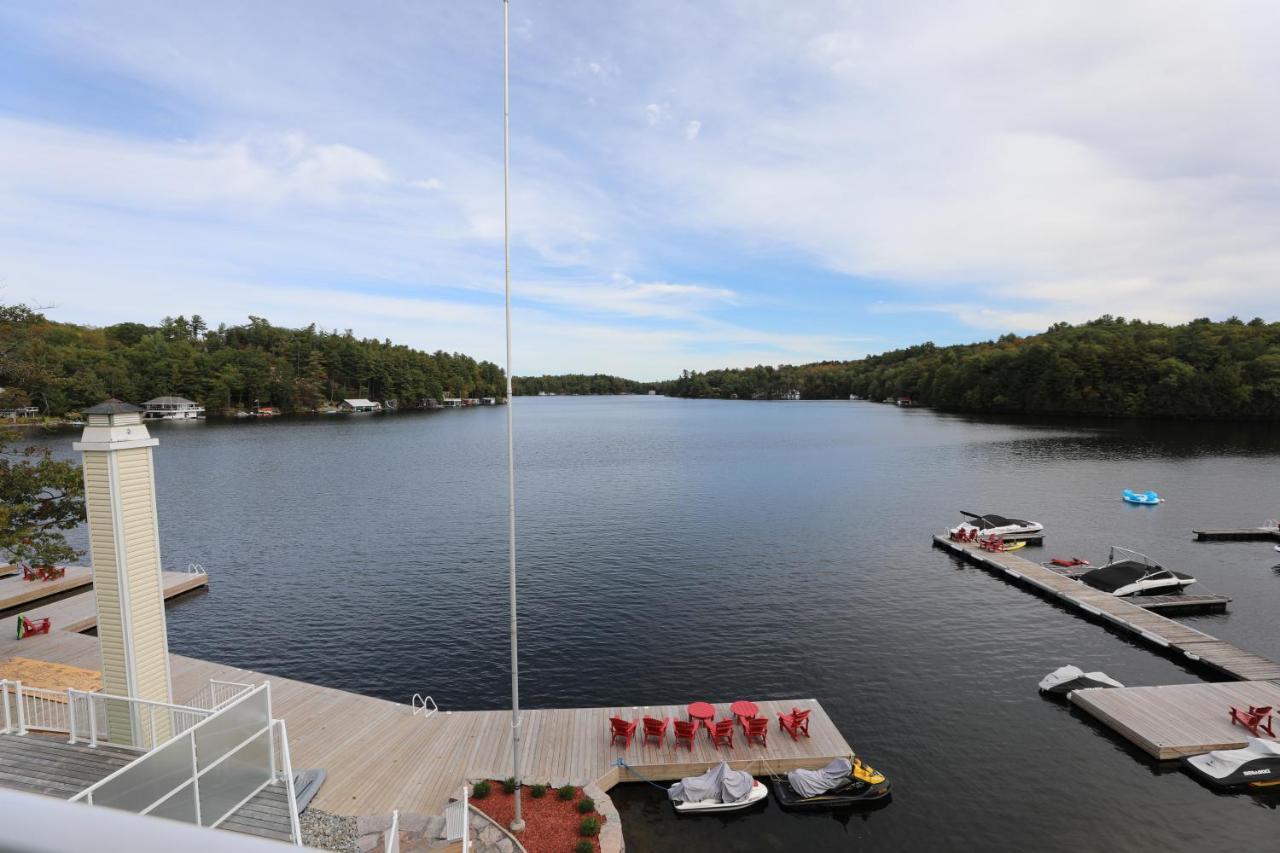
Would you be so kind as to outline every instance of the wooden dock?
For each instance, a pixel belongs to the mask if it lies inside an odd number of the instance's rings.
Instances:
[[[1179,652],[1189,660],[1203,664],[1235,679],[1244,680],[1280,679],[1280,663],[1240,649],[1234,645],[1130,602],[1087,586],[1013,553],[984,551],[972,544],[955,542],[944,535],[936,535],[933,540],[937,546],[957,554],[985,568],[1030,585],[1064,605],[1092,617],[1105,620],[1118,629],[1171,652]]]
[[[90,590],[53,602],[37,604],[25,609],[21,613],[31,619],[50,617],[52,633],[71,632],[84,632],[97,626],[95,593]],[[43,638],[41,634],[22,640],[16,640],[17,614],[0,619],[0,659],[15,655],[33,656],[25,653],[32,644]],[[208,574],[166,571],[162,573],[164,585],[164,596],[167,600],[208,584]],[[90,669],[100,668],[96,665]]]
[[[1245,746],[1248,734],[1245,729],[1230,722],[1228,710],[1231,706],[1263,705],[1280,706],[1280,682],[1266,681],[1231,682],[1107,689],[1099,688],[1074,691],[1069,697],[1071,702],[1158,760],[1168,760],[1218,749],[1233,749]]]
[[[1280,529],[1272,527],[1257,527],[1255,528],[1204,529],[1192,530],[1196,541],[1260,541],[1273,540],[1280,541]]]
[[[440,814],[465,780],[510,776],[510,711],[459,711],[414,717],[411,706],[177,655],[170,655],[175,698],[195,696],[210,679],[271,684],[274,715],[287,721],[293,767],[326,769],[329,775],[313,801],[319,809],[346,815],[385,815],[397,808],[408,814]],[[642,744],[639,734],[626,749],[610,744],[608,717],[635,719],[645,714],[684,718],[685,706],[669,705],[524,710],[522,717],[522,769],[526,782],[598,784],[605,789],[628,779],[670,780],[701,772],[724,758],[734,766],[759,774],[825,766],[832,758],[852,756],[854,752],[816,699],[761,700],[754,699],[766,717],[796,707],[811,708],[811,737],[794,741],[771,724],[767,747],[735,741],[735,748],[712,748],[705,732],[696,739],[693,751],[675,747],[669,732],[663,744]],[[58,630],[22,641],[21,655],[93,669],[99,668],[98,642],[94,637]],[[717,718],[726,718],[728,701],[716,701]],[[619,758],[635,771],[635,777],[616,763]]]
[[[62,578],[50,581],[26,581],[15,571],[8,576],[0,579],[0,612],[36,601],[64,593],[92,584],[92,570],[85,566],[68,566]]]

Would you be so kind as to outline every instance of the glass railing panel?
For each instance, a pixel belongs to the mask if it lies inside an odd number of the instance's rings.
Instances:
[[[270,746],[270,730],[266,729],[219,764],[207,770],[199,779],[199,792],[201,823],[208,826],[219,821],[272,778]]]
[[[197,823],[195,790],[194,785],[189,783],[164,802],[151,810],[150,815],[171,819],[193,824]]]
[[[266,690],[261,690],[243,698],[227,707],[195,729],[198,768],[203,770],[260,730],[268,728],[270,723],[269,698]]]
[[[177,739],[140,759],[118,775],[105,781],[92,794],[94,804],[112,807],[139,813],[193,777],[193,766],[190,735]]]

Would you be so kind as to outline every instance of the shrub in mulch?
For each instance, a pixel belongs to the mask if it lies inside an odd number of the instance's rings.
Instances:
[[[471,799],[483,799],[487,797],[491,790],[490,782],[481,780],[473,785]]]
[[[558,797],[533,796],[533,786],[521,786],[521,807],[526,829],[517,836],[529,853],[598,853],[599,847],[596,837],[605,818],[593,813],[583,817],[579,812],[578,801],[582,794],[581,789],[573,786],[558,789]],[[508,827],[514,814],[515,796],[507,794],[495,783],[491,796],[474,801],[473,805],[504,828]],[[589,836],[585,830],[589,821],[594,827]],[[563,792],[568,789],[568,798]]]
[[[530,795],[534,798],[541,798],[547,793],[548,786],[543,784],[535,784],[530,786]]]
[[[595,809],[595,804],[593,799],[584,796],[577,804],[577,811],[581,814],[586,815],[592,813]]]

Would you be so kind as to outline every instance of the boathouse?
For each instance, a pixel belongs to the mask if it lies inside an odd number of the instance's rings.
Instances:
[[[143,417],[147,420],[167,419],[176,420],[196,419],[205,417],[205,408],[199,404],[188,399],[176,396],[160,396],[147,401],[143,405]]]
[[[356,399],[344,399],[339,406],[340,410],[344,412],[377,412],[382,410],[381,404],[377,402],[362,398]]]

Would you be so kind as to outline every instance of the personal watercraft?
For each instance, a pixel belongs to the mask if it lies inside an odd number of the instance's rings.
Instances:
[[[1092,587],[1119,597],[1134,595],[1163,594],[1176,593],[1196,582],[1195,577],[1167,569],[1144,555],[1127,549],[1112,547],[1108,562],[1104,565],[1080,575],[1079,580]]]
[[[788,772],[785,778],[773,780],[775,795],[780,808],[792,810],[837,808],[884,801],[891,791],[891,785],[884,775],[855,757],[851,760],[846,758],[836,758],[821,770],[796,770]]]
[[[767,788],[747,772],[731,770],[727,762],[723,762],[699,776],[685,778],[668,787],[668,795],[677,813],[701,813],[734,811],[746,808],[765,799],[768,794]]]
[[[1075,690],[1099,687],[1119,688],[1125,685],[1099,671],[1085,673],[1075,665],[1066,665],[1055,670],[1040,681],[1039,688],[1042,692],[1058,695],[1065,695]]]
[[[1250,737],[1245,747],[1233,750],[1217,750],[1204,754],[1183,758],[1184,766],[1196,777],[1216,787],[1234,787],[1238,786],[1267,787],[1280,785],[1280,744],[1273,740]]]

